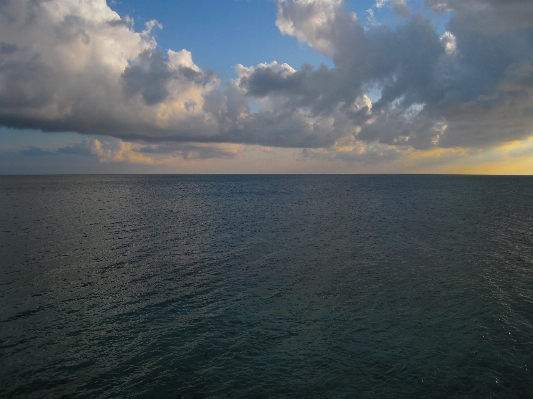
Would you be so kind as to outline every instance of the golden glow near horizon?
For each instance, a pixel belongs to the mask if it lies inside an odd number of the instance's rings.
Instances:
[[[533,157],[529,155],[533,149],[533,139],[508,143],[495,148],[470,150],[464,149],[445,149],[417,150],[407,149],[396,158],[385,162],[349,162],[336,158],[337,151],[354,152],[358,155],[365,154],[365,147],[340,147],[331,152],[325,149],[311,150],[289,149],[233,144],[174,144],[174,150],[169,154],[164,152],[158,153],[158,146],[151,146],[150,151],[146,153],[146,146],[117,140],[100,141],[95,139],[90,142],[93,154],[97,156],[101,163],[122,163],[151,165],[155,172],[176,173],[365,173],[418,173],[441,174],[518,174],[527,175],[533,172]]]

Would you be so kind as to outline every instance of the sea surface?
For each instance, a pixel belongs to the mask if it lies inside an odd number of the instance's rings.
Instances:
[[[177,175],[162,176],[102,175],[94,176],[0,176],[0,398],[502,398],[533,398],[533,177],[350,175]]]

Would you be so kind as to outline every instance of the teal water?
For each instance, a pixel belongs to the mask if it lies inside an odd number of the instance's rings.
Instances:
[[[531,398],[533,392],[533,177],[427,176],[236,176],[0,176],[0,398]]]

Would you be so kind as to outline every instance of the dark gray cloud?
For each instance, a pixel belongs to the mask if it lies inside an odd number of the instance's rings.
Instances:
[[[123,89],[127,97],[132,97],[140,94],[147,105],[154,105],[162,103],[168,98],[169,94],[168,85],[173,80],[184,82],[186,84],[194,84],[200,86],[206,86],[214,79],[216,79],[216,74],[212,71],[208,70],[205,72],[196,70],[190,67],[182,66],[175,68],[171,65],[170,60],[159,50],[155,51],[148,49],[139,54],[133,65],[128,65],[122,75]],[[190,102],[187,106],[192,106],[194,102]]]
[[[94,154],[91,150],[91,145],[90,141],[86,140],[85,141],[81,143],[63,147],[60,147],[56,152],[60,154],[80,155],[87,156],[94,156]]]
[[[173,73],[169,65],[169,60],[165,57],[161,51],[144,50],[139,56],[136,64],[127,66],[122,76],[124,92],[129,97],[140,94],[147,105],[154,105],[162,102],[167,98],[168,94],[167,84],[173,77]]]
[[[331,51],[335,66],[317,80],[312,71],[302,70],[291,76],[273,78],[274,71],[258,70],[244,81],[250,95],[269,95],[262,87],[270,84],[271,90],[288,99],[296,97],[296,104],[303,105],[302,86],[315,88],[310,109],[315,115],[321,110],[335,109],[345,110],[362,129],[357,138],[370,142],[377,140],[383,143],[425,148],[436,146],[468,146],[481,147],[526,137],[532,134],[532,116],[527,110],[533,106],[531,86],[533,67],[533,1],[427,1],[428,6],[434,10],[452,12],[447,34],[440,38],[430,20],[420,14],[415,14],[396,29],[378,24],[364,28],[358,19],[341,12],[342,2],[296,2],[280,1],[278,25],[284,33],[291,34],[324,52]],[[382,97],[372,105],[371,116],[360,110],[354,113],[348,105],[364,91],[365,87],[379,88]],[[312,18],[325,13],[328,18]],[[334,95],[329,95],[332,87]]]
[[[37,156],[41,156],[54,155],[57,153],[56,152],[39,148],[40,147],[30,146],[18,152],[22,155],[32,157]]]
[[[410,15],[411,11],[405,0],[394,0],[392,1],[391,2],[391,8],[393,11],[397,16],[406,17]]]
[[[0,54],[6,55],[10,55],[14,53],[18,50],[18,46],[14,44],[10,44],[2,42],[0,42]]]
[[[16,111],[22,108],[35,108],[46,105],[52,100],[54,91],[53,80],[54,71],[48,66],[42,62],[39,55],[24,59],[13,59],[7,53],[8,57],[0,58],[0,107],[3,111],[11,109]]]
[[[343,83],[337,69],[331,70],[323,65],[316,70],[310,65],[304,65],[300,70],[293,73],[287,73],[287,69],[276,66],[263,65],[256,68],[251,75],[241,79],[240,83],[246,90],[247,95],[258,99],[270,96],[277,96],[284,99],[283,109],[292,111],[307,106],[315,116],[324,112],[330,113],[335,105],[341,102],[354,101],[352,90],[343,90]]]
[[[112,27],[130,27],[130,23],[126,20],[118,19],[114,20],[107,21],[107,25],[108,24]]]
[[[248,95],[258,98],[277,96],[282,99],[283,109],[307,108],[313,117],[335,116],[338,122],[341,114],[352,122],[351,126],[343,126],[342,135],[354,125],[363,125],[363,132],[359,137],[369,141],[378,140],[393,145],[396,137],[408,135],[410,127],[405,118],[400,118],[404,113],[397,109],[407,110],[414,104],[430,102],[437,90],[433,75],[441,58],[445,53],[445,47],[428,19],[416,14],[407,23],[396,30],[381,26],[364,29],[358,20],[341,17],[339,31],[327,36],[322,35],[320,40],[328,40],[333,51],[334,68],[329,69],[323,66],[315,70],[309,66],[304,66],[301,70],[290,73],[276,65],[268,65],[257,67],[252,74],[241,79],[241,83],[246,89]],[[372,115],[367,106],[354,108],[354,104],[369,85],[378,86],[382,92],[380,100],[372,105]],[[391,127],[393,131],[376,134],[380,129],[372,124],[367,124],[372,118],[387,119],[388,123],[382,122],[377,125]],[[422,138],[411,141],[410,145],[418,141],[419,146],[428,139]],[[400,130],[397,122],[402,122],[404,128]],[[297,21],[293,21],[293,26],[297,25]],[[386,140],[383,135],[391,137]]]
[[[96,155],[91,151],[90,141],[86,140],[80,143],[68,146],[58,148],[53,150],[49,149],[44,149],[39,147],[33,146],[29,146],[24,149],[19,151],[20,154],[26,156],[48,156],[62,154],[92,156]]]

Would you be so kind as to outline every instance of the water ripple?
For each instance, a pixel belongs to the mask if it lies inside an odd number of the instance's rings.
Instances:
[[[0,398],[131,398],[368,397],[533,397],[533,202],[533,178],[509,177],[439,176],[47,176],[39,177],[0,177],[0,324]]]

